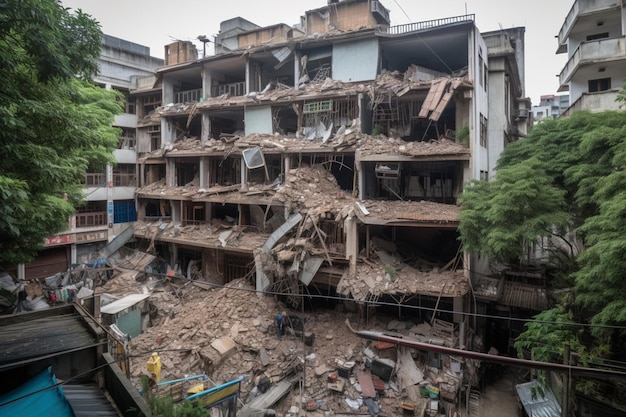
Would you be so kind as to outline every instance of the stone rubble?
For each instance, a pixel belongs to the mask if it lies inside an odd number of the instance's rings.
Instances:
[[[242,403],[263,378],[271,378],[273,384],[297,374],[304,380],[303,390],[297,383],[290,393],[274,406],[278,415],[289,415],[293,406],[309,415],[356,413],[367,413],[368,408],[362,397],[357,372],[367,370],[366,363],[374,371],[373,363],[398,360],[399,352],[393,347],[359,338],[350,328],[399,333],[416,339],[433,337],[431,324],[425,323],[417,324],[396,320],[388,321],[381,315],[366,322],[351,303],[338,303],[335,309],[299,312],[288,309],[273,297],[256,293],[253,284],[242,278],[211,290],[201,289],[190,283],[174,289],[168,285],[155,287],[149,302],[157,307],[158,314],[151,316],[151,325],[140,335],[130,341],[131,371],[133,381],[148,373],[146,364],[153,352],[157,352],[162,360],[161,381],[205,373],[214,384],[220,384],[245,375],[240,397]],[[405,407],[427,408],[424,387],[435,386],[444,398],[454,399],[463,378],[463,372],[454,372],[450,360],[443,360],[441,369],[427,367],[428,355],[408,350],[406,352],[425,378],[420,384],[404,387],[394,374],[389,381],[382,381],[372,373],[375,386],[381,389],[378,393],[380,410],[383,415],[400,415]],[[295,322],[305,319],[304,332],[286,329],[280,341],[276,337],[276,314],[284,312]],[[129,292],[133,278],[122,274],[123,283],[114,284],[115,278],[102,290],[110,292],[116,288]]]

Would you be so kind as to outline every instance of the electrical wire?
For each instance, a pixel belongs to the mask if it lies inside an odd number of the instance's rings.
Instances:
[[[568,326],[594,328],[603,328],[621,330],[626,330],[626,326],[610,325],[586,323],[568,322],[559,322],[546,320],[528,319],[498,316],[494,315],[468,312],[461,312],[453,310],[444,310],[440,308],[435,309],[434,307],[414,306],[397,303],[374,301],[364,301],[351,300],[356,302],[360,302],[369,306],[399,307],[423,311],[460,315],[468,317],[484,318],[519,322],[526,323],[535,323],[559,326]],[[237,288],[226,285],[207,282],[203,282],[203,285],[215,288],[222,288],[276,296],[289,296],[294,294],[284,292],[270,291],[258,291],[255,289]],[[301,295],[304,297],[314,299],[341,301],[351,301],[347,298],[338,296],[308,294],[310,295]]]
[[[394,0],[394,2],[400,9],[406,17],[409,23],[410,21],[411,23],[411,19],[406,12],[402,7],[397,0]]]

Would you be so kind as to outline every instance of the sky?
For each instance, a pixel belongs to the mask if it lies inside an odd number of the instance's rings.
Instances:
[[[297,24],[305,11],[322,7],[327,4],[327,0],[234,0],[219,1],[177,0],[170,2],[157,2],[150,0],[62,0],[63,5],[72,9],[80,9],[99,22],[104,33],[149,47],[152,56],[164,58],[164,46],[178,40],[192,40],[201,52],[202,44],[196,39],[200,35],[205,35],[210,39],[219,32],[219,22],[240,16],[262,27],[280,23]],[[474,14],[477,27],[482,32],[524,26],[526,46],[525,54],[526,96],[531,98],[533,104],[538,104],[541,95],[556,94],[558,87],[558,75],[566,62],[566,54],[555,54],[558,45],[556,36],[575,0],[437,0],[433,1],[415,0],[381,0],[382,4],[390,10],[391,24],[396,25],[470,14]]]

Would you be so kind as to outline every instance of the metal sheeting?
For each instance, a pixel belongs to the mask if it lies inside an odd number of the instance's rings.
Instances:
[[[149,294],[130,294],[105,306],[101,308],[101,314],[116,314],[144,300],[149,297]]]
[[[527,415],[535,417],[561,417],[561,407],[549,387],[541,387],[537,381],[532,381],[527,383],[517,385],[516,388],[518,396]],[[543,397],[540,392],[543,388],[544,393]]]
[[[0,365],[6,365],[21,361],[64,352],[69,350],[92,346],[96,342],[96,338],[89,330],[82,317],[74,314],[54,315],[27,320],[28,315],[37,313],[26,313],[23,321],[12,320],[0,321]]]
[[[501,304],[538,311],[548,310],[551,306],[548,298],[546,289],[539,286],[514,282],[504,281],[500,301]]]
[[[9,416],[48,417],[48,416],[63,417],[73,417],[74,415],[61,387],[53,388],[57,383],[56,378],[49,367],[17,388],[7,393],[0,396],[0,415]]]
[[[72,384],[64,384],[63,391],[73,410],[76,417],[118,417],[119,415],[111,403],[97,386],[93,384],[84,384],[80,385]]]

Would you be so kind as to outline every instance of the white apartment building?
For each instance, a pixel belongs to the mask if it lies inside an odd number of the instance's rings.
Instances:
[[[615,100],[623,85],[626,72],[626,38],[625,33],[626,13],[623,0],[576,0],[566,17],[558,35],[558,46],[557,53],[567,53],[568,59],[559,76],[559,92],[569,91],[571,106],[563,113],[564,117],[578,110],[600,111],[621,109],[622,105]]]

